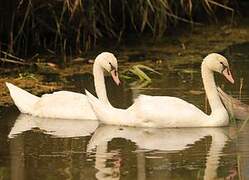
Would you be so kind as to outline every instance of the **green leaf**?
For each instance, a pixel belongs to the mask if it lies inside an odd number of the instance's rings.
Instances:
[[[139,64],[134,66],[141,69],[146,69],[147,70],[155,73],[161,75],[161,73],[157,71],[150,67],[143,65]]]

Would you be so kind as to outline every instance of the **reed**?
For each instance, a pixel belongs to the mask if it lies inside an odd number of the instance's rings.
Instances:
[[[234,0],[200,0],[196,1],[190,0],[59,0],[23,0],[17,1],[11,0],[4,2],[3,8],[8,6],[7,18],[2,16],[0,20],[2,24],[0,27],[1,38],[0,49],[16,55],[26,56],[31,55],[44,50],[62,54],[71,54],[84,52],[96,46],[99,41],[105,39],[113,39],[119,42],[126,35],[132,33],[150,33],[153,38],[160,38],[164,35],[167,28],[180,22],[190,23],[192,25],[199,24],[195,21],[200,15],[203,16],[214,18],[217,11],[228,12],[233,15],[234,11],[231,7]]]

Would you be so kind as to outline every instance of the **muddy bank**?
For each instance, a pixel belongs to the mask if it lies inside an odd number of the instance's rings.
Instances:
[[[222,52],[231,45],[238,44],[249,41],[249,26],[247,25],[230,28],[229,26],[224,26],[220,27],[216,26],[195,27],[191,32],[185,32],[180,35],[176,35],[163,39],[156,43],[152,43],[146,40],[134,42],[129,42],[114,49],[110,48],[105,50],[114,52],[119,60],[120,74],[124,73],[124,70],[130,67],[134,64],[145,64],[159,70],[163,68],[173,67],[178,65],[199,64],[204,56],[211,52]],[[1,98],[0,105],[9,105],[13,103],[6,88],[5,83],[7,81],[26,89],[30,92],[37,95],[63,89],[74,90],[74,86],[71,82],[70,76],[75,73],[80,74],[91,74],[92,68],[92,64],[88,62],[98,53],[104,50],[96,49],[97,52],[91,52],[89,57],[85,57],[82,59],[75,57],[75,61],[63,67],[58,66],[53,64],[45,63],[38,64],[35,68],[12,65],[8,65],[2,64],[0,76],[0,96]]]

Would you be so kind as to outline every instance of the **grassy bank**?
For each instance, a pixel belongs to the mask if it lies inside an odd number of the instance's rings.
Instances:
[[[25,0],[19,1],[11,0],[9,1],[3,1],[1,7],[0,33],[1,37],[0,50],[22,57],[33,56],[38,53],[63,54],[69,55],[78,54],[86,51],[94,47],[101,42],[107,40],[114,40],[114,42],[119,42],[130,34],[140,35],[144,33],[148,34],[155,39],[160,38],[165,35],[168,28],[172,27],[181,22],[191,25],[197,25],[208,22],[209,20],[216,21],[219,14],[226,15],[230,20],[235,13],[238,6],[234,0],[200,0],[196,1],[190,0],[104,0],[64,0],[60,1],[50,0]],[[7,54],[1,53],[1,58]]]

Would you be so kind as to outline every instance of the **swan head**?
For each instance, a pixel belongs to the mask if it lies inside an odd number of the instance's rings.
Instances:
[[[227,80],[232,83],[234,83],[234,78],[233,80],[232,74],[230,70],[228,60],[223,56],[217,53],[211,53],[204,58],[203,63],[212,71],[214,71],[224,75]]]
[[[101,67],[102,68],[111,74],[112,77],[115,83],[118,85],[120,84],[120,82],[118,74],[118,65],[116,57],[111,53],[109,52],[103,52],[97,56],[95,60],[95,62],[98,62]]]

